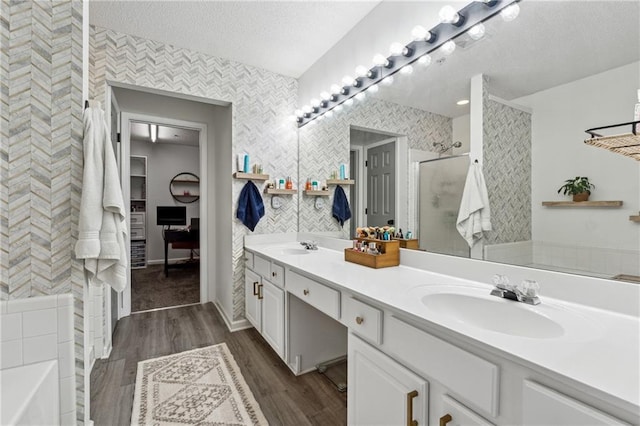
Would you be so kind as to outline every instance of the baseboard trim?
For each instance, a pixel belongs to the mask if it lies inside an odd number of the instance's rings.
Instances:
[[[238,321],[234,321],[230,320],[226,313],[218,301],[213,301],[214,305],[222,317],[226,325],[230,332],[240,331],[246,329],[253,327],[248,320],[244,319]]]

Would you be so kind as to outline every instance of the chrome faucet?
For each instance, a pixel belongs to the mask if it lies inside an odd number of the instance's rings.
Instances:
[[[493,278],[494,288],[489,295],[491,295],[528,304],[533,305],[539,305],[541,302],[538,296],[539,284],[533,280],[524,280],[519,287],[511,284],[507,276],[496,274]]]
[[[299,243],[306,248],[308,250],[318,250],[318,243],[315,241],[304,241]]]

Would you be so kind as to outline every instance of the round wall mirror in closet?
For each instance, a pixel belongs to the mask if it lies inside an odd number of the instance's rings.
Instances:
[[[187,204],[195,202],[199,199],[199,185],[200,181],[198,176],[189,172],[182,172],[173,177],[170,182],[170,193],[175,200],[181,203]]]

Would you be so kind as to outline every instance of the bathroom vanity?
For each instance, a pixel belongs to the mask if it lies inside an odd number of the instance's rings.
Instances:
[[[295,234],[246,236],[245,247],[245,272],[246,316],[294,373],[301,374],[315,369],[316,364],[348,354],[348,423],[353,425],[386,424],[420,425],[491,424],[563,425],[570,424],[639,424],[639,343],[640,323],[637,316],[602,309],[546,296],[542,288],[540,305],[534,306],[490,296],[492,285],[422,270],[415,259],[429,254],[413,253],[400,266],[376,270],[344,261],[342,249],[350,245],[351,241],[322,238],[318,250],[307,250],[298,243]]]

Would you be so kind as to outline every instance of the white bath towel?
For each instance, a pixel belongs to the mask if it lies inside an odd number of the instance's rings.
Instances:
[[[467,241],[469,247],[473,247],[476,242],[483,238],[483,231],[491,231],[490,209],[487,189],[482,171],[480,165],[475,162],[470,165],[466,180],[459,211],[456,223],[456,227],[461,236]]]
[[[127,255],[125,241],[127,234],[125,219],[126,214],[116,161],[103,112],[98,102],[90,102],[84,113],[84,161],[83,184],[79,223],[79,237],[75,247],[76,258],[85,260],[85,268],[93,284],[107,284],[117,291],[122,291],[126,286]]]

